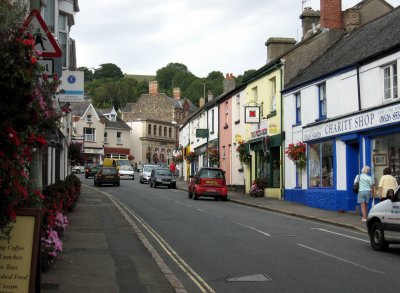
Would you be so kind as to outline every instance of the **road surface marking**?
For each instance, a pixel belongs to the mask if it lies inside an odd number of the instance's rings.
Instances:
[[[346,263],[363,269],[370,271],[375,273],[384,274],[384,272],[367,267],[357,263],[351,261],[334,255],[318,250],[302,244],[296,244],[299,246],[307,249],[318,253],[335,259]]]
[[[355,237],[344,234],[339,233],[324,229],[320,228],[310,228],[313,230],[317,230],[332,234],[338,235],[340,236],[349,238],[365,242],[369,243],[369,240],[362,239]]]
[[[139,216],[132,211],[129,207],[109,193],[100,191],[113,202],[133,228],[143,243],[149,251],[164,274],[177,292],[182,293],[187,292],[183,285],[171,271],[151,244],[135,222],[125,213],[128,213],[139,222],[144,229],[149,233],[165,252],[197,286],[202,292],[216,293],[172,248],[160,235]]]
[[[270,237],[271,235],[267,233],[262,231],[250,226],[243,224],[242,224],[238,222],[234,222],[239,225],[250,229],[258,232],[266,236]]]

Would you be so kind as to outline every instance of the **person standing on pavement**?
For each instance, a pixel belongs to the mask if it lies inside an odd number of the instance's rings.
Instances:
[[[176,167],[174,161],[171,161],[170,166],[170,170],[174,175],[176,171]]]
[[[361,207],[362,217],[362,221],[365,222],[367,218],[367,208],[369,201],[370,198],[374,196],[373,180],[371,176],[367,174],[369,174],[370,170],[370,166],[364,166],[361,171],[361,174],[356,176],[354,183],[358,181],[359,181],[359,188],[357,202]]]
[[[383,175],[380,180],[379,182],[378,189],[378,193],[380,197],[381,202],[382,201],[389,198],[390,199],[387,194],[388,194],[388,190],[392,189],[394,195],[394,192],[397,188],[398,186],[396,178],[391,175],[391,171],[390,168],[385,168],[383,171]]]

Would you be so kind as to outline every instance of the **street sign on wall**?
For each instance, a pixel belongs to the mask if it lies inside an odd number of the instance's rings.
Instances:
[[[196,138],[207,138],[209,135],[209,130],[207,129],[196,129]]]
[[[246,106],[245,109],[245,123],[260,123],[260,107],[258,106]]]
[[[59,101],[62,102],[84,102],[84,71],[72,71],[64,70],[62,76],[62,83],[61,87],[62,89]]]

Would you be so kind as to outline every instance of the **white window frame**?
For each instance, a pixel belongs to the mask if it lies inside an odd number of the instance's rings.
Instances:
[[[63,54],[62,55],[62,65],[63,67],[67,67],[68,53],[68,47],[69,49],[68,42],[68,19],[67,15],[60,13],[58,16],[58,38],[59,44]],[[62,26],[61,24],[61,20],[64,19],[65,21]]]
[[[272,112],[276,111],[276,79],[275,77],[270,79],[271,89],[271,93],[270,108],[270,112]]]
[[[95,128],[91,128],[85,127],[84,130],[84,134],[85,142],[93,142],[97,141],[95,139],[95,132],[96,134]]]
[[[108,133],[106,132],[104,132],[104,143],[107,144],[108,144]]]
[[[327,99],[326,88],[326,84],[325,82],[318,85],[318,96],[319,114],[319,119],[325,119],[327,116]]]
[[[397,63],[393,63],[386,66],[382,67],[383,77],[383,97],[384,101],[388,101],[391,100],[396,99],[399,97],[398,88],[398,68]]]
[[[122,132],[117,132],[117,141],[116,139],[117,143],[118,144],[123,144],[122,139]]]
[[[240,121],[240,95],[236,95],[236,107],[237,121]]]
[[[299,92],[295,94],[295,114],[296,124],[301,124],[301,93]]]

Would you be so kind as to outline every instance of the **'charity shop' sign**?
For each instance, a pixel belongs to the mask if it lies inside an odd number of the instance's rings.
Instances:
[[[378,127],[394,123],[400,122],[400,105],[399,104],[373,110],[356,115],[332,121],[303,129],[303,141],[307,141],[312,140],[354,132],[376,127]]]

